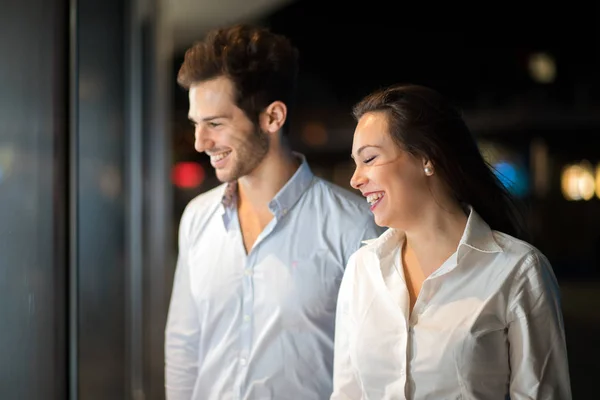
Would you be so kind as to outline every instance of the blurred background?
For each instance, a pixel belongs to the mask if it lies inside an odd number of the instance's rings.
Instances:
[[[349,156],[354,125],[350,112],[352,105],[373,89],[396,82],[427,84],[453,99],[461,108],[484,153],[510,191],[523,202],[535,245],[549,257],[561,286],[574,399],[596,398],[594,383],[600,375],[600,81],[600,12],[596,3],[567,2],[553,7],[547,3],[503,2],[469,5],[372,1],[358,4],[309,0],[3,0],[0,23],[0,399],[164,399],[163,356],[164,327],[177,253],[176,231],[186,202],[218,184],[207,158],[193,150],[193,129],[187,121],[187,93],[176,85],[175,78],[185,50],[213,26],[251,21],[288,36],[300,51],[301,66],[298,104],[292,119],[292,146],[305,154],[315,173],[346,188],[354,166]]]

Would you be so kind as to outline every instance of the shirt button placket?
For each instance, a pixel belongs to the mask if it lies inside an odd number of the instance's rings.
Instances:
[[[240,333],[241,339],[239,357],[239,370],[238,381],[239,392],[240,399],[243,395],[243,383],[247,375],[246,373],[250,355],[252,342],[252,324],[253,296],[254,257],[251,254],[247,259],[244,271],[242,290],[242,319]]]

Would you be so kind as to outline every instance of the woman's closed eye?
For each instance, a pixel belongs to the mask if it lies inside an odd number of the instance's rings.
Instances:
[[[371,156],[373,157],[369,157],[364,160],[363,161],[364,164],[367,164],[373,161],[377,156]]]

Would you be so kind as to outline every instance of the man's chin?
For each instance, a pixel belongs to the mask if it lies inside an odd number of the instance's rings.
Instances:
[[[237,180],[237,177],[225,171],[216,170],[216,176],[218,180],[222,183],[229,183]]]
[[[222,178],[222,177],[217,176],[217,179],[222,183],[230,183],[235,181],[237,179],[234,179],[227,177]]]

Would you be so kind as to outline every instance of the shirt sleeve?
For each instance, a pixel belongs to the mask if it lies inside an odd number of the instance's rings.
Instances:
[[[355,261],[355,254],[350,258],[343,277],[338,295],[337,309],[336,314],[335,337],[333,375],[333,392],[329,400],[341,400],[362,399],[362,393],[356,372],[351,363],[350,352],[350,338],[354,325],[348,308],[350,299],[352,295],[352,291],[354,275],[353,273]]]
[[[510,349],[510,363],[511,367],[510,394],[511,400],[568,400],[572,399],[563,319],[561,309],[559,288],[551,266],[545,257],[538,253],[531,253],[523,262],[522,273],[515,281],[515,285],[509,298],[508,323],[508,337]]]
[[[181,221],[179,232],[179,250],[165,333],[165,374],[166,396],[167,400],[191,400],[197,376],[198,366],[198,347],[200,331],[199,321],[191,291],[190,284],[189,264],[187,258],[188,248],[186,234],[187,223],[185,211]]]

